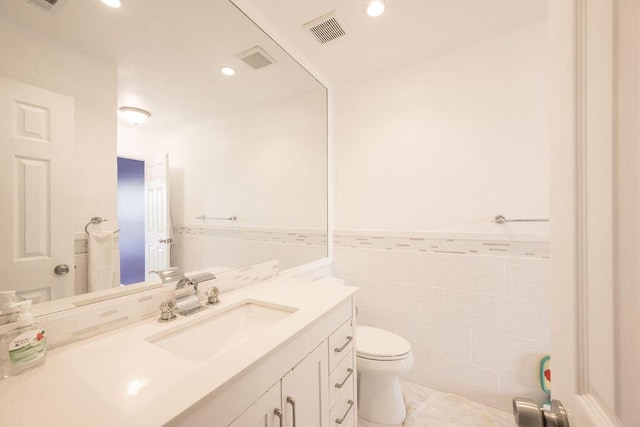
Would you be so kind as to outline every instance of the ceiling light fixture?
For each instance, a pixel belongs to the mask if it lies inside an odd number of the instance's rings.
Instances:
[[[114,8],[120,8],[122,5],[122,1],[120,0],[101,0],[102,2],[103,3],[108,6]]]
[[[147,121],[147,119],[152,115],[148,111],[141,109],[133,107],[121,107],[119,110],[122,116],[131,123],[135,125],[141,124]]]
[[[384,1],[382,0],[372,0],[367,3],[366,8],[366,13],[371,17],[377,17],[383,14],[384,11],[386,6]]]
[[[221,73],[227,76],[231,76],[235,75],[236,71],[236,70],[230,67],[226,66],[220,68]]]

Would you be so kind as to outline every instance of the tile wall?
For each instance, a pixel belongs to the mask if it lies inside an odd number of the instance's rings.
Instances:
[[[512,397],[529,397],[543,403],[548,397],[538,387],[538,364],[541,357],[549,352],[549,254],[548,235],[540,234],[448,233],[335,232],[334,275],[345,279],[346,284],[361,287],[356,300],[359,308],[358,323],[387,329],[408,339],[414,351],[415,366],[405,379],[428,387],[461,395],[496,408],[509,411]]]
[[[259,263],[272,259],[278,259],[281,271],[327,257],[327,235],[325,230],[305,229],[290,229],[255,227],[208,227],[188,225],[174,226],[174,237],[175,243],[172,247],[172,265],[179,265],[188,271],[211,266],[221,266],[232,268]]]

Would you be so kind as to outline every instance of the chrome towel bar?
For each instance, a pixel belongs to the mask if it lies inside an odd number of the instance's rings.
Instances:
[[[204,215],[202,215],[197,217],[196,218],[196,219],[203,220],[217,220],[232,221],[236,221],[237,219],[237,217],[235,215],[230,217],[208,217]]]
[[[496,215],[493,219],[492,221],[498,224],[502,224],[506,222],[549,222],[549,219],[507,219],[502,215]]]

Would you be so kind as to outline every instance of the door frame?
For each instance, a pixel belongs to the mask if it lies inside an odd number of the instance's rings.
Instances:
[[[548,0],[550,76],[549,122],[551,171],[550,206],[551,264],[551,350],[553,361],[553,398],[561,400],[567,409],[573,426],[622,426],[621,418],[634,419],[630,414],[639,411],[633,401],[640,391],[638,385],[624,392],[621,385],[630,373],[638,374],[637,359],[640,354],[637,346],[633,353],[622,344],[620,332],[636,321],[634,331],[637,339],[638,301],[625,303],[619,298],[635,282],[618,280],[634,254],[618,245],[628,232],[638,233],[635,221],[631,230],[620,229],[619,219],[632,212],[638,222],[639,203],[631,207],[634,212],[620,210],[620,201],[630,181],[621,180],[618,168],[621,147],[630,142],[619,139],[618,131],[622,120],[638,119],[640,109],[637,104],[624,116],[618,106],[618,96],[626,90],[618,80],[619,66],[633,51],[619,47],[619,20],[629,12],[636,12],[630,26],[639,35],[638,7],[625,0]],[[621,373],[619,361],[623,359],[636,360],[636,364]],[[629,169],[640,168],[640,157],[631,158]],[[634,271],[636,287],[640,274]],[[639,190],[637,181],[630,189]],[[640,291],[632,293],[638,299]]]

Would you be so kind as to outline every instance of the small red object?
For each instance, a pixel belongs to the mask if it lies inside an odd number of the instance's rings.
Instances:
[[[550,369],[547,369],[544,371],[544,375],[547,380],[547,381],[551,381],[551,374]]]

